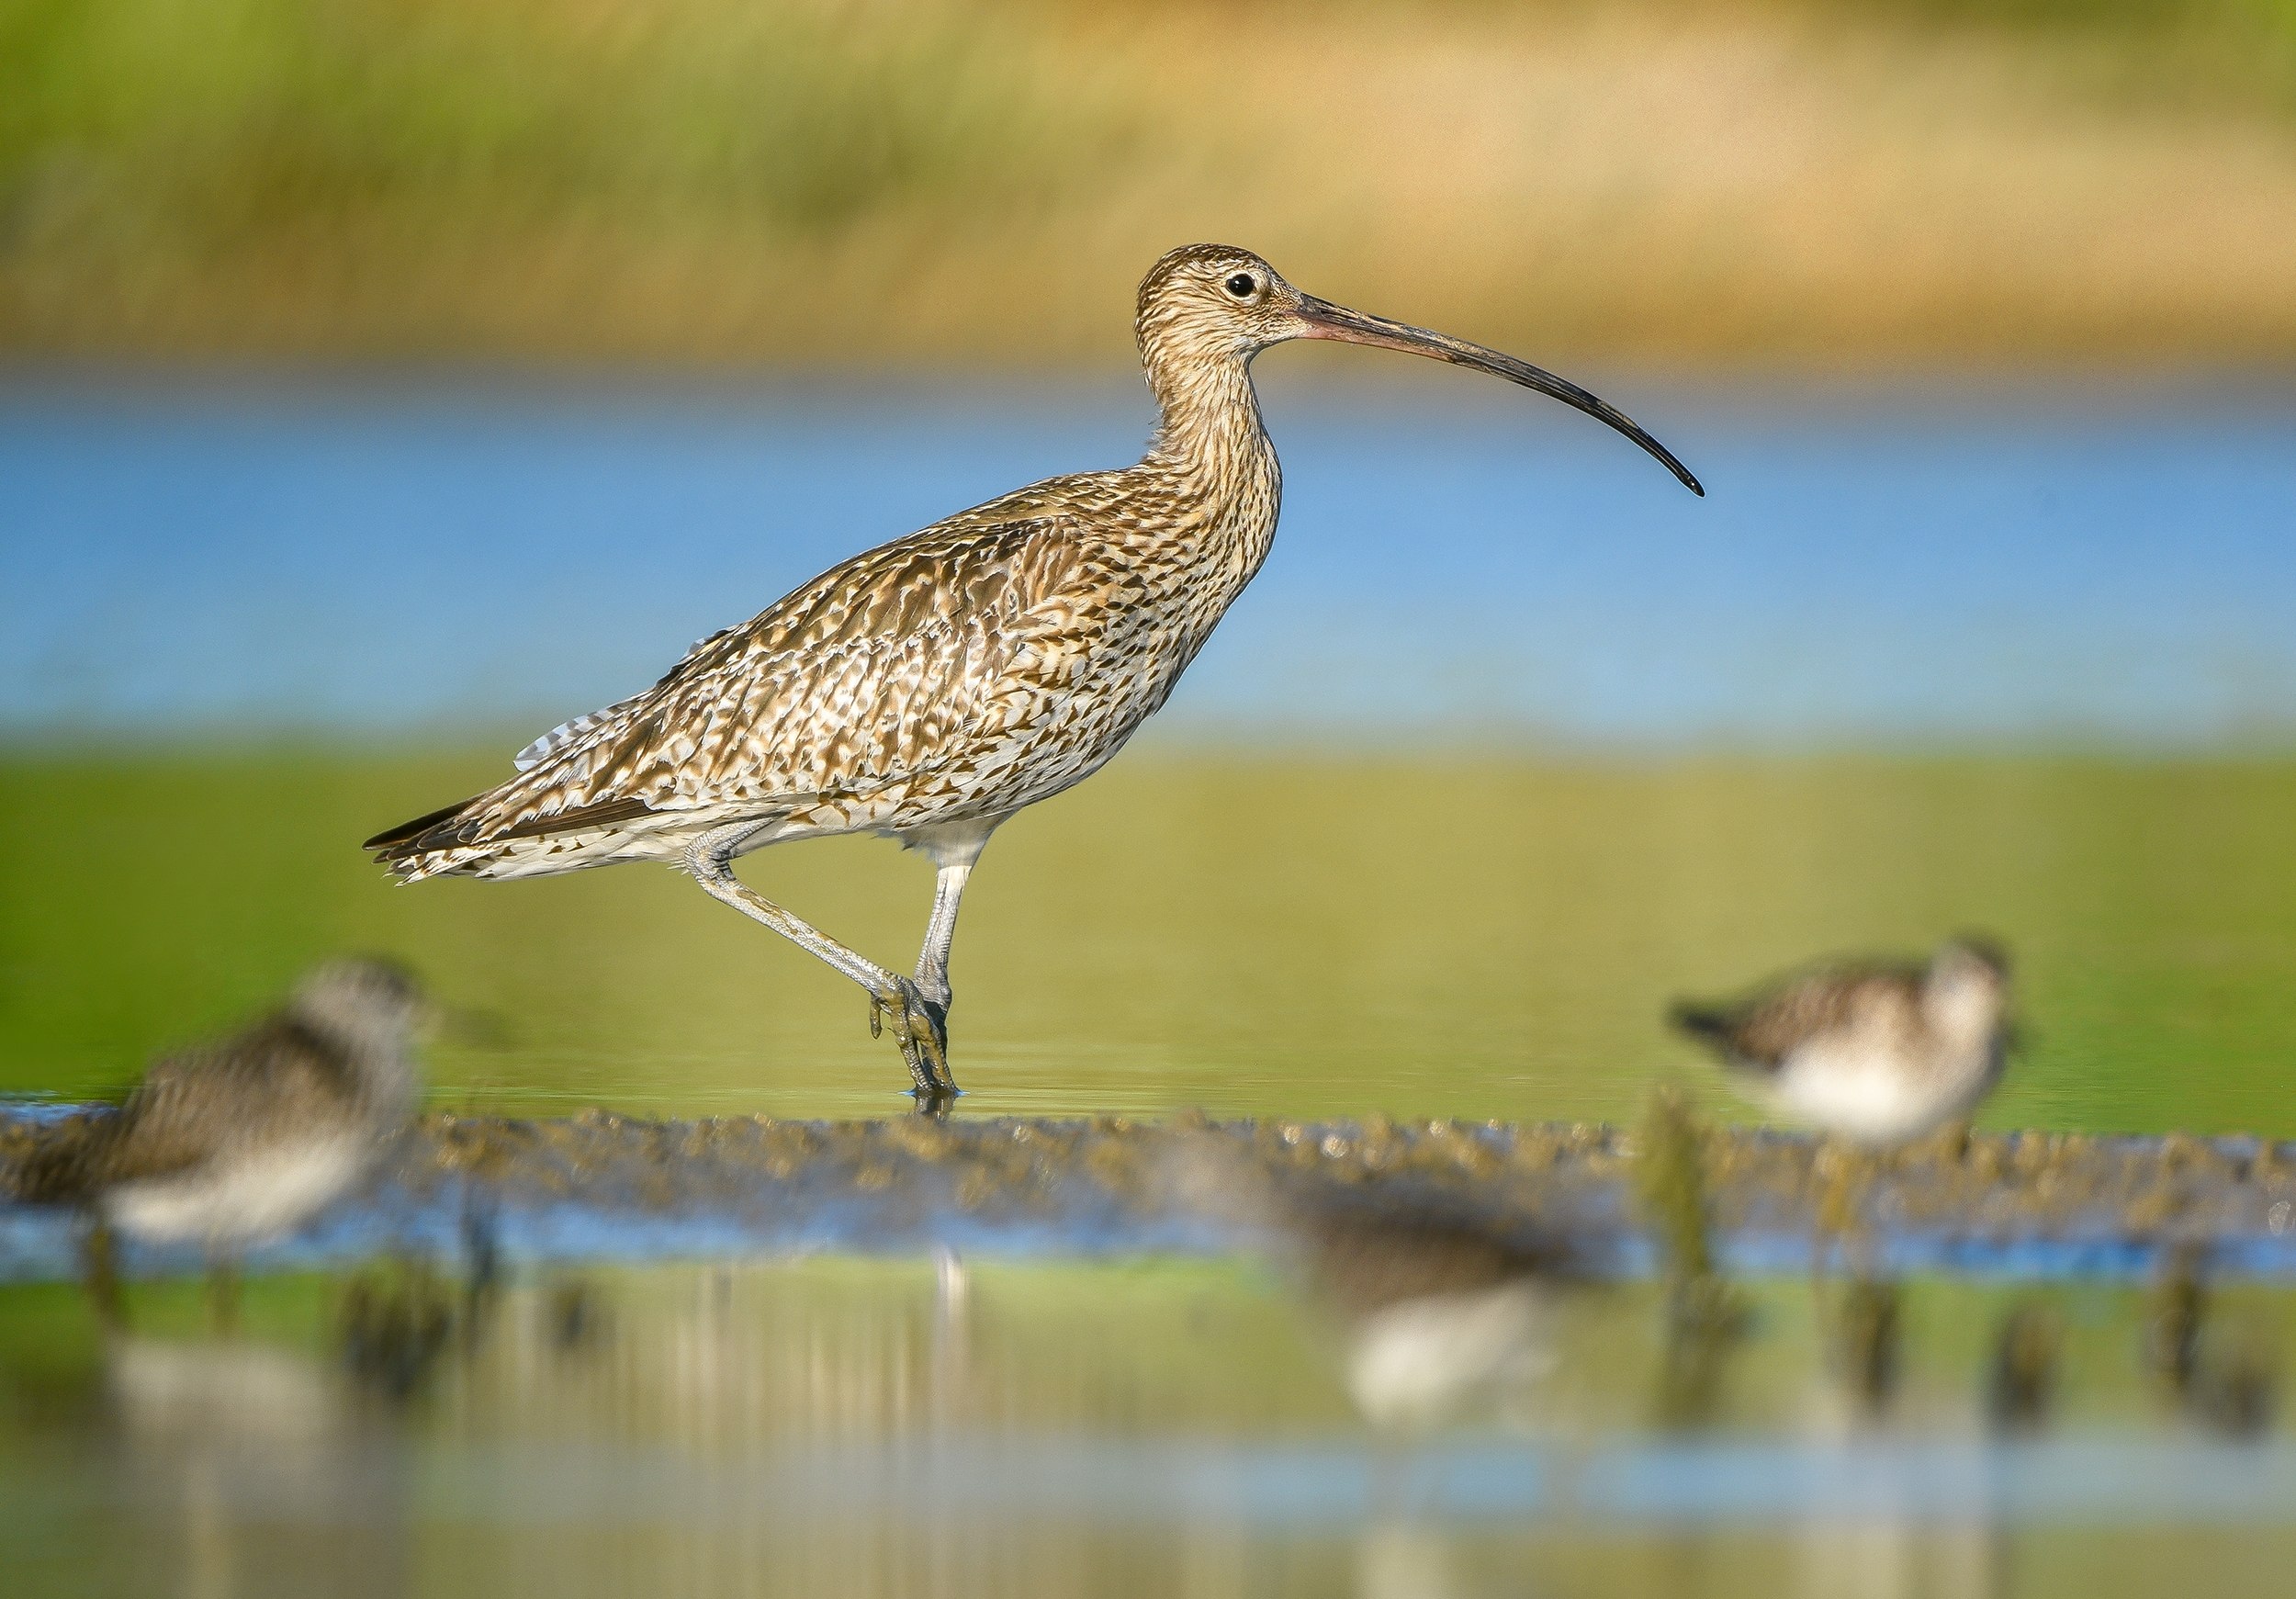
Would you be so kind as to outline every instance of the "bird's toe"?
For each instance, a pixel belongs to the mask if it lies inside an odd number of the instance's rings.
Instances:
[[[911,980],[895,977],[892,988],[872,997],[871,1034],[877,1037],[888,1022],[912,1075],[918,1097],[946,1100],[958,1092],[947,1064],[946,1006],[928,999]]]

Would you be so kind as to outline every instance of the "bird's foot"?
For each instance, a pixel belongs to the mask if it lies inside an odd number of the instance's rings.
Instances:
[[[913,980],[895,976],[890,988],[872,995],[871,1036],[879,1036],[888,1024],[914,1080],[914,1091],[923,1108],[940,1109],[959,1093],[947,1064],[946,1005],[929,999]]]
[[[929,1118],[944,1119],[963,1091],[953,1087],[933,1089],[917,1087],[909,1091],[916,1107],[916,1114]]]

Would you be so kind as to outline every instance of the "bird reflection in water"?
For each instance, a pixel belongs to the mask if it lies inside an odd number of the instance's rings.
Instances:
[[[1435,1213],[1364,1215],[1323,1209],[1301,1219],[1301,1262],[1316,1296],[1335,1312],[1347,1336],[1343,1377],[1350,1398],[1367,1421],[1383,1430],[1419,1431],[1510,1408],[1553,1368],[1553,1301],[1564,1259],[1545,1244],[1497,1235],[1473,1223]]]
[[[1436,1197],[1373,1199],[1352,1188],[1274,1174],[1246,1149],[1216,1132],[1182,1132],[1169,1165],[1170,1197],[1180,1209],[1216,1222],[1293,1276],[1312,1305],[1328,1314],[1342,1337],[1339,1377],[1356,1412],[1373,1426],[1391,1435],[1407,1435],[1493,1415],[1514,1416],[1555,1361],[1550,1340],[1554,1297],[1582,1272],[1565,1239],[1514,1219],[1474,1215]]]
[[[388,1410],[378,1408],[344,1368],[295,1349],[243,1339],[181,1343],[121,1334],[107,1339],[102,1391],[126,1494],[139,1507],[135,1545],[118,1553],[190,1597],[323,1591],[350,1599],[405,1593],[412,1585],[406,1436]]]

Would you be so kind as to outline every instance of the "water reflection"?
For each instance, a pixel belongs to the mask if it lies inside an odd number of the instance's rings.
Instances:
[[[324,1573],[328,1592],[353,1596],[409,1593],[415,1569],[411,1548],[418,1529],[408,1471],[409,1446],[390,1416],[376,1413],[338,1369],[312,1354],[272,1345],[231,1342],[192,1343],[121,1335],[107,1345],[104,1364],[107,1496],[152,1578],[167,1572],[174,1582],[143,1591],[181,1593],[188,1599],[308,1592],[316,1574]]]
[[[1236,1261],[1021,1266],[943,1256],[915,1260],[826,1259],[565,1274],[504,1287],[404,1398],[364,1378],[345,1349],[347,1284],[258,1280],[242,1337],[94,1340],[84,1308],[53,1288],[0,1289],[0,1533],[20,1555],[10,1593],[297,1593],[326,1571],[331,1592],[877,1594],[1001,1592],[1232,1594],[1355,1593],[1378,1599],[1601,1590],[1703,1595],[2093,1594],[2100,1559],[2139,1574],[2206,1571],[2211,1588],[2257,1582],[2295,1553],[2296,1450],[2283,1432],[2223,1443],[2154,1407],[2138,1359],[2147,1317],[2140,1290],[2087,1291],[2060,1353],[2054,1430],[2030,1443],[1986,1442],[1991,1328],[2017,1301],[2008,1293],[1927,1281],[1904,1285],[1902,1371],[1887,1424],[1842,1432],[1806,1402],[1832,1334],[1804,1284],[1761,1288],[1723,1402],[1702,1433],[1666,1436],[1642,1424],[1666,1358],[1656,1287],[1560,1291],[1520,1320],[1488,1299],[1445,1336],[1543,1351],[1539,1406],[1502,1403],[1505,1387],[1452,1391],[1440,1424],[1412,1406],[1406,1433],[1359,1416],[1361,1345],[1328,1335],[1335,1289]],[[146,1323],[197,1324],[193,1291],[147,1288]],[[2243,1316],[2287,1338],[2279,1296],[2228,1288]],[[1508,1337],[1459,1338],[1483,1314]]]
[[[1470,1210],[1457,1194],[1422,1191],[1401,1183],[1376,1195],[1299,1171],[1276,1169],[1232,1139],[1199,1127],[1184,1120],[1163,1160],[1162,1180],[1176,1208],[1214,1223],[1289,1277],[1329,1323],[1338,1346],[1341,1380],[1357,1413],[1377,1429],[1401,1436],[1417,1435],[1469,1413],[1513,1413],[1536,1404],[1536,1385],[1553,1367],[1551,1301],[1586,1275],[1572,1244],[1560,1233]],[[1355,1131],[1367,1171],[1393,1166],[1405,1148],[1386,1119],[1374,1117]]]

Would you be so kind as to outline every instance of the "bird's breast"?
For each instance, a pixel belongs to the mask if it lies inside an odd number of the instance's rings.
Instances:
[[[346,1133],[305,1138],[223,1158],[179,1175],[121,1184],[105,1197],[107,1221],[129,1236],[152,1244],[201,1243],[240,1244],[261,1241],[295,1229],[343,1192],[363,1175],[376,1152],[372,1141],[363,1135]]]

